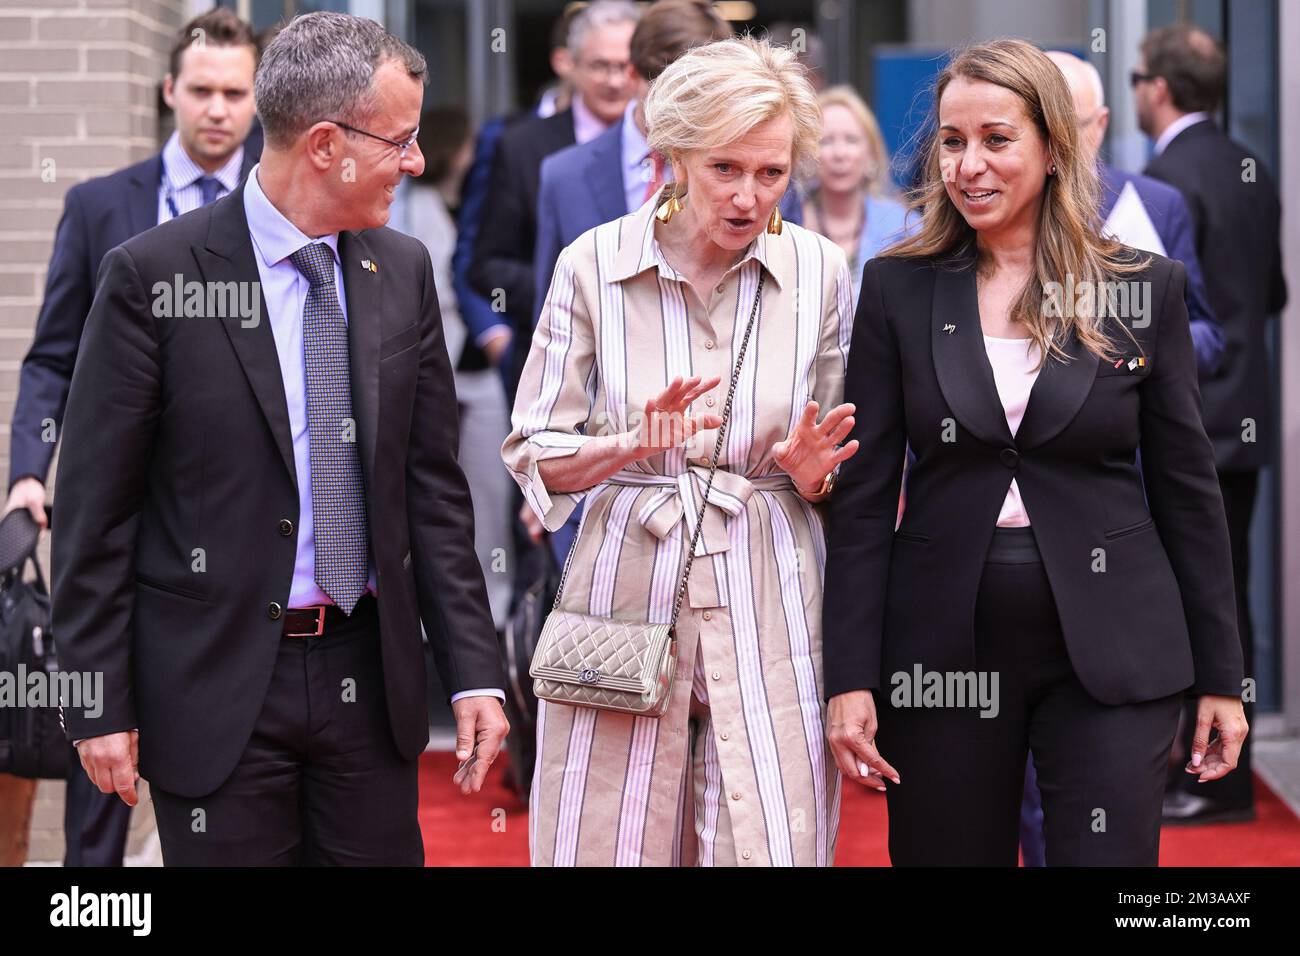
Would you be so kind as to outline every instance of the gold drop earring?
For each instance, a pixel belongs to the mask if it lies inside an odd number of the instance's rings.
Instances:
[[[659,222],[666,224],[669,223],[673,216],[682,210],[683,207],[678,196],[676,185],[673,185],[671,194],[668,199],[663,202],[658,208],[655,215]],[[683,198],[687,192],[683,190],[681,194]]]
[[[773,209],[768,221],[766,232],[770,234],[781,235],[783,228],[783,219],[778,206]]]

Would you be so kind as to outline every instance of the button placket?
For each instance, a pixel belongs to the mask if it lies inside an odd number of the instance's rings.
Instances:
[[[722,777],[720,795],[726,803],[739,860],[755,865],[762,864],[761,854],[754,848],[766,846],[766,836],[761,809],[755,802],[754,769],[748,765],[746,739],[733,658],[729,644],[730,626],[725,616],[726,608],[713,608],[700,613],[700,619],[709,621],[699,631],[705,673],[708,679],[709,705],[713,715],[715,737],[726,744],[717,748],[719,768]],[[728,726],[724,729],[717,727],[718,715],[725,715]]]

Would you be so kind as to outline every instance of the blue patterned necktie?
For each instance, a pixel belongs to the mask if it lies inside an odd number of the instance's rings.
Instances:
[[[222,185],[216,178],[205,176],[198,180],[201,192],[202,205],[207,205],[216,199],[218,192]]]
[[[368,577],[368,539],[363,477],[356,442],[356,428],[350,391],[349,357],[347,328],[336,290],[334,254],[328,245],[315,242],[296,251],[290,259],[310,285],[303,312],[303,336],[315,550],[315,579],[325,593],[348,615],[366,589]]]

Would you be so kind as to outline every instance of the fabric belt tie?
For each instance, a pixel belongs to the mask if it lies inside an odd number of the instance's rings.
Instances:
[[[715,473],[704,511],[703,525],[688,585],[688,598],[691,608],[727,607],[727,596],[719,585],[720,569],[715,560],[701,561],[702,557],[719,555],[731,548],[726,518],[739,516],[755,491],[795,491],[792,480],[785,474],[749,478],[720,468]],[[608,485],[658,488],[636,514],[637,521],[660,540],[669,540],[680,524],[684,525],[684,544],[694,536],[700,501],[708,482],[709,467],[691,464],[680,476],[655,475],[623,470],[605,480]]]

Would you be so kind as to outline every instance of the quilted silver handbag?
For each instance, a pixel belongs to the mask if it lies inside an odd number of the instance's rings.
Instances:
[[[670,621],[659,624],[615,619],[560,610],[560,604],[576,545],[570,549],[552,610],[545,623],[530,666],[536,697],[551,702],[650,717],[661,717],[667,708],[678,655],[675,628],[702,528],[704,513],[728,427],[735,390],[760,302],[765,274],[760,268],[757,292],[731,380],[704,493],[676,594]]]

